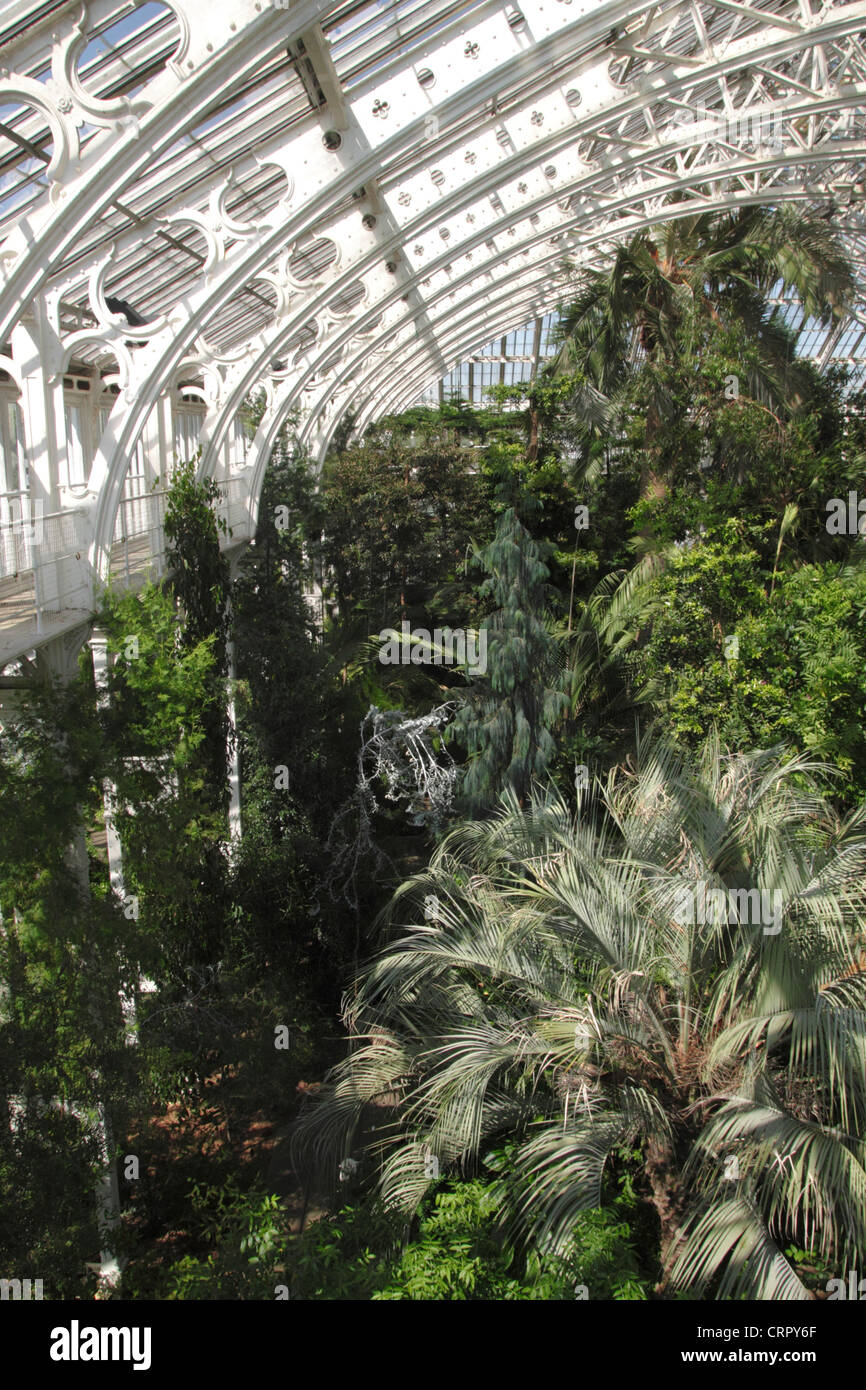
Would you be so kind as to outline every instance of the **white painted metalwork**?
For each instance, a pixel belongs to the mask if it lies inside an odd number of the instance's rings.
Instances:
[[[199,452],[199,471],[218,480],[231,548],[251,539],[269,450],[284,420],[297,415],[301,439],[319,459],[349,409],[359,430],[381,413],[404,406],[488,343],[556,309],[570,266],[601,264],[614,242],[638,228],[693,211],[795,200],[834,207],[858,267],[866,260],[862,203],[866,190],[866,0],[419,0],[268,3],[264,0],[49,3],[21,0],[0,19],[0,667],[92,614],[105,579],[134,583],[161,566],[164,492],[177,461]],[[865,348],[866,320],[857,318],[809,341],[821,361],[858,362]],[[243,427],[244,403],[263,387],[266,410],[252,441]]]

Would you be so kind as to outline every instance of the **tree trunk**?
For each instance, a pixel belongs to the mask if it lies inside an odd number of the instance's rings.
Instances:
[[[646,1144],[644,1170],[652,1193],[651,1201],[660,1221],[661,1278],[655,1292],[663,1292],[666,1287],[677,1248],[684,1201],[684,1191],[673,1148],[670,1144],[662,1140],[651,1138]]]
[[[572,569],[569,606],[568,627],[568,634],[570,637],[572,630],[573,608],[576,574],[577,549],[575,549]]]
[[[527,458],[533,461],[537,459],[538,451],[539,429],[539,413],[537,407],[531,398],[530,403],[529,419],[530,423],[529,438],[527,449]]]

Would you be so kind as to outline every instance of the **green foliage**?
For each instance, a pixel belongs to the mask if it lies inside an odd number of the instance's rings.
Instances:
[[[435,1193],[418,1221],[417,1233],[403,1249],[386,1286],[372,1295],[374,1300],[485,1301],[595,1299],[644,1299],[646,1283],[640,1276],[632,1247],[630,1227],[611,1208],[583,1213],[576,1222],[566,1256],[532,1252],[522,1265],[504,1242],[501,1227],[501,1194],[478,1178]]]
[[[126,891],[139,896],[142,965],[159,983],[184,987],[189,977],[213,960],[224,929],[222,849],[226,833],[223,790],[214,793],[213,767],[206,750],[214,728],[216,661],[213,631],[196,643],[184,639],[184,621],[166,590],[147,585],[141,592],[108,599],[102,620],[115,663],[109,666],[108,699],[101,716],[105,739],[104,775],[110,776],[117,789],[116,825],[124,848]],[[137,649],[128,645],[129,635],[137,637]]]
[[[398,1213],[390,1212],[377,1202],[369,1202],[354,1206],[345,1206],[309,1225],[289,1246],[286,1255],[286,1275],[292,1299],[323,1301],[367,1301],[383,1285],[398,1255],[404,1225]]]
[[[94,1258],[98,1246],[94,1198],[94,1169],[98,1156],[92,1140],[72,1116],[54,1108],[39,1114],[33,1108],[21,1120],[18,1133],[12,1131],[5,1116],[0,1133],[0,1249],[5,1277],[42,1279],[45,1299],[70,1299],[91,1297],[96,1279],[85,1270],[85,1262]]]
[[[125,974],[119,953],[126,923],[107,887],[102,866],[88,851],[81,820],[97,812],[102,740],[95,715],[92,683],[84,674],[66,687],[38,683],[24,692],[13,714],[5,710],[0,745],[0,811],[5,829],[0,841],[0,1093],[4,1098],[0,1145],[0,1248],[9,1277],[43,1278],[46,1297],[81,1297],[90,1283],[84,1265],[96,1254],[94,1179],[100,1153],[86,1115],[98,1101],[119,1112],[136,1084],[136,1066],[125,1045],[117,991]],[[5,1110],[14,1101],[15,1118]]]
[[[342,620],[363,619],[366,634],[397,624],[404,615],[418,622],[430,617],[429,627],[451,621],[453,626],[468,626],[474,609],[463,571],[468,548],[489,534],[490,521],[484,502],[484,491],[471,452],[433,436],[423,438],[414,448],[397,436],[384,446],[366,444],[327,464],[323,475],[321,501],[322,558],[333,579],[333,594]]]
[[[490,806],[507,786],[521,798],[527,794],[533,779],[542,778],[556,750],[552,730],[567,705],[556,660],[556,644],[544,619],[548,571],[537,547],[511,508],[500,515],[495,538],[478,557],[488,576],[480,588],[481,597],[495,605],[493,614],[484,622],[487,630],[487,672],[474,677],[449,732],[451,737],[465,745],[469,759],[463,782],[463,794],[468,805],[476,810]]]
[[[799,371],[791,359],[789,335],[765,314],[767,293],[778,283],[797,292],[806,311],[828,322],[843,312],[855,293],[854,277],[836,232],[823,219],[801,209],[752,206],[721,215],[706,213],[672,219],[659,228],[639,231],[616,251],[609,269],[584,273],[559,326],[563,342],[557,366],[582,370],[600,391],[608,395],[620,385],[626,372],[630,334],[636,330],[641,348],[651,365],[675,363],[700,354],[703,333],[713,321],[745,330],[757,348],[762,385],[773,394],[796,392]],[[657,393],[650,407],[654,425],[674,417],[665,407],[664,393]]]
[[[290,1242],[284,1257],[291,1298],[304,1300],[441,1301],[491,1301],[643,1298],[646,1287],[637,1267],[628,1224],[615,1206],[585,1214],[575,1227],[573,1245],[567,1257],[533,1253],[521,1260],[503,1238],[499,1185],[480,1179],[443,1182],[424,1204],[410,1229],[400,1214],[368,1199],[318,1220]]]
[[[387,1284],[373,1295],[374,1299],[428,1301],[502,1300],[518,1297],[520,1282],[509,1275],[510,1254],[504,1247],[495,1223],[498,1207],[494,1193],[480,1181],[459,1183],[451,1190],[438,1191],[419,1220],[416,1237],[403,1249]]]
[[[225,660],[226,609],[229,589],[229,565],[220,547],[220,533],[227,534],[226,524],[216,515],[215,506],[220,496],[219,487],[209,478],[197,480],[194,461],[180,463],[173,473],[168,491],[164,527],[166,546],[166,562],[171,578],[172,588],[184,612],[183,642],[191,647],[212,636],[216,644],[215,662],[218,671],[224,674]]]
[[[796,357],[793,337],[767,299],[779,280],[827,324],[849,304],[854,282],[832,226],[797,208],[689,216],[635,235],[604,271],[581,275],[564,315],[562,351],[552,370],[492,393],[489,410],[458,401],[383,418],[353,445],[349,419],[318,483],[286,425],[265,475],[256,540],[239,562],[231,601],[218,487],[182,462],[172,480],[165,522],[169,583],[105,599],[110,689],[99,709],[87,670],[64,690],[43,683],[4,711],[0,742],[0,1079],[24,1104],[18,1128],[0,1135],[1,1249],[21,1277],[45,1277],[53,1295],[88,1296],[96,1241],[92,1195],[96,1145],[86,1123],[36,1097],[107,1103],[119,1135],[133,1134],[149,1172],[126,1203],[127,1291],[133,1297],[271,1299],[281,1283],[297,1298],[460,1301],[569,1298],[584,1283],[591,1299],[644,1299],[659,1276],[664,1295],[802,1297],[839,1266],[863,1261],[863,847],[852,805],[866,800],[866,574],[855,537],[827,534],[827,500],[866,488],[866,413],[838,370],[821,372]],[[372,1164],[384,1201],[368,1195],[294,1234],[276,1197],[238,1172],[228,1136],[237,1119],[291,1113],[294,1093],[336,1057],[334,1017],[350,971],[383,903],[392,875],[402,876],[399,931],[350,984],[346,1016],[355,1042],[309,1125],[331,1174],[373,1115]],[[449,746],[463,763],[464,810],[485,820],[428,831],[394,802],[372,814],[348,899],[334,890],[341,818],[358,787],[358,733],[372,709],[397,722],[457,703]],[[416,626],[488,627],[487,673],[381,665],[371,635],[406,618]],[[782,891],[785,927],[778,938],[731,924],[699,931],[673,918],[674,891],[696,880]],[[226,702],[229,641],[234,641],[245,838],[227,853]],[[126,916],[108,882],[102,838],[104,779],[115,782],[126,888],[139,910]],[[126,1047],[117,992],[134,990],[143,970],[160,990],[139,1000],[140,1047]],[[612,770],[606,787],[572,797],[574,761]],[[185,1139],[176,1152],[152,1119],[173,1101]],[[431,1188],[416,1160],[433,1147],[450,1175]],[[226,1140],[203,1151],[209,1106],[224,1116]],[[634,743],[635,713],[656,720],[654,752]],[[805,755],[839,774],[827,799]],[[736,1184],[719,1179],[719,1153],[739,1157]],[[736,756],[703,748],[711,725]],[[795,1158],[793,1172],[769,1161],[780,1145]],[[532,784],[550,779],[568,791],[542,798]],[[273,1049],[276,1026],[290,1027],[290,1051]],[[805,756],[797,761],[759,751],[782,744]],[[250,428],[262,419],[262,397],[246,407]],[[574,529],[575,506],[588,508],[589,529]]]
[[[312,578],[306,538],[318,526],[313,482],[308,465],[283,433],[277,441],[264,484],[256,543],[242,559],[233,594],[233,635],[237,656],[236,708],[243,787],[243,835],[232,866],[233,913],[226,957],[276,1005],[290,1000],[307,1016],[321,1009],[319,1032],[324,1032],[338,1004],[356,928],[322,890],[327,866],[323,853],[337,806],[351,794],[356,772],[356,731],[362,712],[354,685],[344,680],[345,650],[319,636],[303,585]]]
[[[226,698],[228,615],[230,576],[228,560],[220,547],[220,534],[227,534],[227,528],[215,509],[221,493],[212,479],[196,480],[194,462],[182,463],[175,469],[168,492],[164,523],[166,561],[171,589],[184,619],[178,633],[182,648],[193,649],[203,642],[210,643],[213,665],[206,679],[206,690],[198,711],[203,737],[196,756],[196,768],[192,775],[202,777],[205,797],[215,813],[225,818],[228,806],[228,783],[227,778],[229,727]],[[204,865],[205,891],[210,900],[209,915],[213,916],[223,893],[223,864],[216,844],[205,852]]]
[[[159,1298],[171,1301],[211,1301],[272,1299],[278,1275],[276,1259],[286,1240],[287,1223],[278,1198],[257,1186],[243,1187],[232,1173],[221,1175],[219,1183],[194,1181],[189,1184],[187,1202],[188,1240],[193,1242],[197,1250],[179,1256],[163,1269],[144,1265],[132,1268],[123,1284],[126,1298]]]
[[[857,1268],[866,1248],[866,1172],[861,1135],[866,1107],[866,976],[858,964],[866,909],[866,841],[860,814],[839,823],[819,790],[811,764],[770,753],[723,755],[715,743],[687,761],[661,742],[641,741],[630,770],[612,774],[595,798],[580,797],[576,818],[558,795],[534,796],[524,809],[507,793],[495,818],[458,827],[438,847],[426,872],[402,884],[389,914],[396,931],[359,975],[345,1017],[355,1045],[299,1129],[299,1145],[333,1167],[377,1101],[379,1112],[368,1152],[382,1198],[411,1214],[428,1190],[423,1151],[463,1171],[475,1169],[490,1141],[511,1134],[515,1144],[505,1182],[509,1236],[539,1253],[569,1256],[574,1225],[601,1202],[606,1165],[625,1145],[641,1150],[640,1193],[658,1214],[657,1257],[662,1282],[703,1294],[714,1280],[720,1296],[803,1298],[802,1286],[780,1251],[780,1237]],[[699,906],[711,886],[722,894],[723,911],[706,915]],[[721,1156],[733,1154],[740,1168],[730,1185],[721,1173]],[[772,1163],[777,1151],[790,1156],[790,1166]]]
[[[866,573],[861,566],[824,562],[773,574],[769,554],[778,525],[758,526],[739,516],[705,526],[701,539],[671,554],[653,589],[657,604],[632,663],[633,678],[646,684],[673,736],[694,747],[714,725],[728,745],[754,749],[784,741],[797,750],[816,755],[845,774],[845,796],[861,801],[866,793],[866,745],[863,731],[866,718]]]
[[[89,858],[81,820],[97,811],[102,742],[94,708],[92,683],[83,675],[67,687],[37,685],[26,692],[14,716],[6,719],[0,743],[0,809],[5,827],[0,848],[0,973],[6,998],[0,1011],[0,1063],[7,1090],[84,1101],[98,1098],[93,1079],[100,1074],[102,1088],[123,1090],[127,1073],[117,995],[120,979],[117,954],[124,924],[118,905],[107,893],[100,865]]]

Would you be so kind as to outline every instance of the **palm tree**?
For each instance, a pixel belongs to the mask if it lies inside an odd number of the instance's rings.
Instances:
[[[723,215],[706,213],[674,219],[653,231],[641,230],[617,251],[609,270],[589,272],[582,277],[577,295],[558,325],[563,342],[553,366],[556,370],[581,368],[598,389],[609,395],[624,378],[633,338],[646,358],[674,357],[699,348],[701,329],[709,322],[738,324],[760,342],[767,380],[777,385],[790,377],[789,339],[778,324],[768,319],[768,294],[776,287],[796,292],[805,314],[825,324],[845,313],[857,289],[853,271],[836,232],[824,218],[799,209],[748,207]]]
[[[715,329],[736,328],[757,346],[757,365],[749,372],[748,395],[779,416],[794,414],[810,398],[809,368],[795,357],[795,336],[767,301],[773,288],[796,293],[805,315],[826,324],[845,315],[856,293],[855,276],[836,232],[823,216],[796,208],[764,208],[754,206],[724,214],[706,213],[676,218],[655,229],[639,231],[617,250],[609,269],[585,272],[578,280],[576,296],[563,312],[558,328],[562,344],[546,373],[574,377],[573,413],[591,435],[608,432],[614,423],[612,407],[641,363],[646,397],[646,434],[648,451],[659,453],[659,436],[672,408],[666,372],[679,365],[694,371]]]
[[[403,884],[389,911],[397,930],[362,973],[346,1015],[355,1048],[333,1074],[320,1103],[301,1124],[301,1151],[335,1171],[373,1119],[364,1150],[385,1199],[411,1210],[429,1186],[430,1154],[447,1170],[471,1172],[495,1142],[509,1135],[513,1155],[503,1186],[510,1228],[537,1249],[566,1254],[577,1213],[601,1204],[605,1170],[622,1144],[639,1145],[644,1193],[658,1219],[660,1287],[766,1299],[811,1296],[782,1251],[793,1240],[842,1270],[866,1255],[866,977],[858,937],[866,906],[864,814],[839,822],[817,785],[818,767],[778,751],[726,755],[710,743],[696,765],[644,740],[633,763],[579,800],[576,816],[552,790],[523,808],[507,793],[496,819],[460,826],[439,847],[425,873]]]

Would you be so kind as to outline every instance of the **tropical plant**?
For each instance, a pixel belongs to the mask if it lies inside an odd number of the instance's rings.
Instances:
[[[509,1228],[543,1254],[566,1251],[582,1212],[600,1206],[605,1176],[622,1144],[640,1149],[642,1193],[657,1219],[659,1288],[725,1297],[804,1298],[810,1294],[782,1252],[791,1241],[847,1268],[866,1255],[866,982],[860,933],[866,901],[864,816],[840,822],[819,788],[817,765],[773,751],[726,755],[711,741],[695,764],[644,738],[632,764],[580,799],[576,817],[556,793],[535,794],[525,809],[507,792],[495,819],[462,825],[440,844],[427,871],[404,883],[389,909],[397,931],[359,976],[346,1015],[353,1047],[299,1130],[300,1151],[330,1170],[366,1136],[364,1159],[385,1201],[411,1211],[429,1187],[429,1155],[435,1154],[443,1172],[473,1172],[495,1139],[513,1137],[505,1210]]]
[[[855,291],[854,273],[833,227],[822,217],[801,209],[749,207],[725,214],[705,213],[671,219],[659,228],[639,232],[617,250],[609,269],[584,273],[573,301],[565,310],[558,328],[563,341],[554,368],[581,371],[594,387],[609,396],[627,374],[633,336],[642,354],[650,360],[676,359],[699,349],[702,330],[708,322],[739,324],[760,347],[759,377],[776,398],[796,392],[797,366],[792,359],[788,335],[768,310],[767,296],[776,287],[796,292],[805,314],[828,322],[848,307]]]

